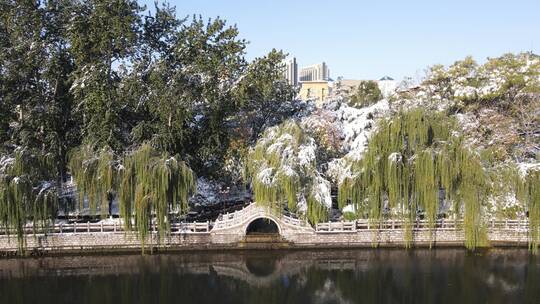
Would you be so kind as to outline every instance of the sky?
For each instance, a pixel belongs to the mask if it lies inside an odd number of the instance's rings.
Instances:
[[[246,58],[250,60],[264,55],[274,48],[281,50],[296,58],[300,67],[325,61],[329,66],[332,79],[341,76],[347,79],[376,79],[388,75],[399,80],[406,76],[420,77],[427,67],[436,64],[450,64],[469,55],[473,56],[480,63],[485,61],[487,57],[496,57],[508,52],[532,51],[540,55],[540,0],[493,0],[489,1],[479,0],[426,1],[410,0],[363,1],[341,0],[328,1],[316,0],[280,0],[268,1],[246,0],[169,0],[170,5],[176,6],[177,16],[183,16],[196,14],[208,18],[222,17],[231,25],[237,25],[241,37],[249,41]],[[149,7],[153,7],[153,0],[142,0]]]

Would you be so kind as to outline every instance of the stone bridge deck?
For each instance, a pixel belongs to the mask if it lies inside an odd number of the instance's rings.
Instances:
[[[403,247],[405,243],[405,222],[390,220],[375,224],[369,221],[363,221],[320,223],[313,227],[303,220],[282,214],[271,209],[253,203],[241,210],[222,215],[214,222],[172,224],[170,235],[158,242],[155,232],[145,243],[160,250],[218,249],[251,247],[245,242],[248,226],[254,221],[262,218],[272,222],[276,226],[283,243],[280,247],[297,248],[328,248],[373,247],[377,246],[390,247]],[[124,231],[120,225],[98,223],[54,225],[47,234],[37,234],[27,231],[26,245],[27,251],[44,252],[101,251],[140,250],[140,242],[134,233]],[[439,221],[435,223],[435,229],[430,229],[424,220],[414,223],[413,232],[413,246],[462,246],[465,240],[461,221]],[[488,228],[488,238],[492,246],[506,245],[515,246],[526,246],[529,240],[528,221],[491,221]],[[0,253],[13,252],[17,250],[17,241],[14,235],[9,236],[0,231]],[[277,246],[268,246],[269,249]]]

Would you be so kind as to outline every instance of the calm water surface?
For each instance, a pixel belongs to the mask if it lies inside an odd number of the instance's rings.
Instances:
[[[412,250],[380,250],[299,251],[267,251],[165,254],[149,256],[125,255],[70,257],[52,257],[36,259],[0,259],[0,303],[116,303],[198,303],[439,303],[540,303],[540,258],[531,256],[525,249],[494,249],[479,253],[470,253],[460,249]]]

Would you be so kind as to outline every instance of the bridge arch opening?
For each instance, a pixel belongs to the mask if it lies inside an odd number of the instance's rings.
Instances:
[[[246,236],[267,235],[279,235],[280,231],[279,227],[275,221],[271,219],[267,218],[257,218],[249,223],[246,229]]]

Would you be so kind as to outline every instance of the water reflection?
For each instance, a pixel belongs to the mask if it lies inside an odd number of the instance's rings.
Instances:
[[[246,270],[251,274],[255,275],[257,277],[266,277],[270,276],[275,273],[277,260],[276,258],[252,257],[248,257],[245,261]]]
[[[493,250],[472,254],[460,249],[439,249],[435,250],[358,250],[336,251],[260,251],[217,253],[193,253],[146,256],[98,256],[0,260],[0,303],[397,303],[537,303],[540,298],[540,261],[526,251],[517,249]]]

